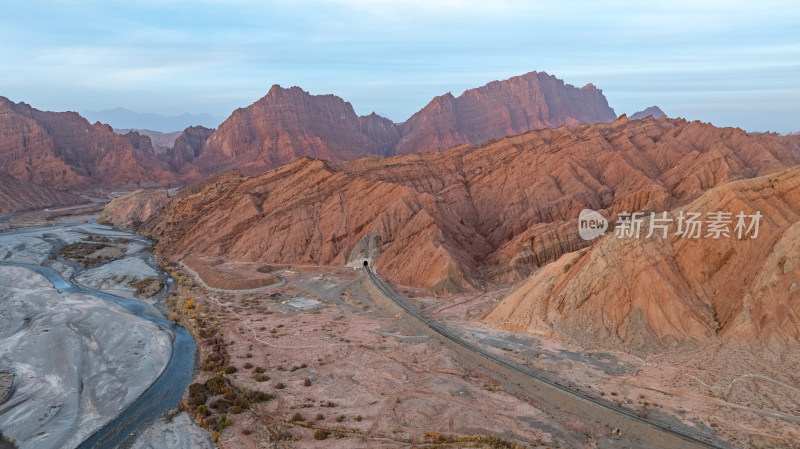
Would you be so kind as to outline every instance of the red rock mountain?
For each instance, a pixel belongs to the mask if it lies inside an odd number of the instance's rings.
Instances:
[[[609,106],[601,90],[589,84],[579,89],[545,73],[531,72],[502,81],[495,81],[479,88],[468,90],[458,97],[448,94],[434,98],[428,105],[401,125],[402,139],[398,144],[395,154],[407,154],[422,151],[438,151],[460,144],[480,144],[488,140],[522,133],[530,130],[555,127],[610,122],[616,119],[616,114]]]
[[[207,140],[193,163],[205,172],[214,172],[233,167],[241,168],[246,172],[257,172],[282,165],[304,156],[332,160],[352,160],[362,157],[378,154],[379,140],[384,138],[383,125],[388,126],[391,133],[392,122],[381,123],[379,118],[372,119],[364,118],[364,127],[350,104],[333,95],[311,95],[297,87],[284,89],[277,85],[272,87],[267,95],[247,108],[237,109]]]
[[[583,208],[598,210],[613,220],[620,211],[669,210],[699,197],[704,191],[733,180],[776,172],[796,164],[800,158],[793,140],[765,134],[749,134],[739,130],[668,118],[631,121],[623,118],[611,123],[537,130],[477,147],[464,145],[437,153],[418,153],[390,158],[370,158],[352,162],[328,163],[306,158],[254,178],[228,173],[185,190],[141,228],[159,237],[161,250],[179,259],[193,253],[250,261],[342,265],[365,257],[373,259],[378,270],[392,280],[445,293],[477,288],[485,281],[518,281],[560,256],[589,245],[578,237],[576,219]]]
[[[398,124],[375,114],[358,117],[350,104],[333,95],[312,95],[296,87],[286,89],[274,85],[267,95],[247,108],[238,109],[198,148],[197,141],[192,146],[195,158],[183,158],[176,162],[188,162],[205,173],[213,173],[230,168],[240,168],[247,173],[256,173],[288,163],[303,156],[334,161],[348,161],[368,156],[388,156],[425,151],[439,151],[457,144],[480,144],[489,140],[541,128],[614,121],[616,116],[599,89],[589,85],[579,89],[545,73],[532,72],[503,81],[496,81],[479,88],[466,91],[457,98],[449,94],[438,97],[404,123]]]
[[[121,186],[135,184],[165,182],[175,179],[167,166],[156,159],[150,139],[135,132],[119,136],[108,126],[97,123],[92,125],[75,112],[43,112],[23,103],[14,103],[0,96],[0,170],[6,171],[16,178],[55,188],[91,189],[97,186]]]
[[[29,210],[40,209],[51,207],[85,203],[87,200],[81,196],[40,186],[31,182],[17,179],[13,177],[4,171],[0,171],[0,215]]]

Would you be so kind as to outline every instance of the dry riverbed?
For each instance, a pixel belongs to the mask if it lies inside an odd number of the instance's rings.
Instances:
[[[0,431],[24,449],[74,448],[133,403],[158,378],[172,356],[172,340],[170,334],[156,324],[135,315],[116,303],[71,288],[61,279],[57,287],[42,274],[26,267],[0,266]],[[17,229],[0,234],[0,261],[48,267],[67,280],[76,275],[79,284],[146,304],[152,317],[161,315],[152,297],[163,287],[155,270],[145,263],[149,243],[134,234],[95,224]],[[160,447],[213,448],[210,437],[183,413],[157,423],[137,439],[136,448]]]

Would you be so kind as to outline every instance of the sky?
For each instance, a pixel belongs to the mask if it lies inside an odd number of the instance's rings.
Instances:
[[[359,115],[375,112],[401,123],[435,96],[450,92],[457,96],[464,90],[534,70],[544,71],[579,87],[591,82],[602,90],[617,114],[631,113],[656,104],[669,115],[752,131],[800,132],[800,3],[795,0],[740,1],[736,0],[613,1],[427,0],[290,0],[282,1],[210,0],[101,0],[5,1],[0,14],[0,95],[47,110],[100,110],[121,107],[135,111],[175,115],[187,112],[227,117],[235,108],[247,106],[266,94],[271,85],[299,86],[313,94],[333,93],[351,102]]]

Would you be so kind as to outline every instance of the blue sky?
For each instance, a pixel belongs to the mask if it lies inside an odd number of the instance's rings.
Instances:
[[[334,93],[351,102],[359,115],[375,112],[401,122],[434,97],[450,91],[457,95],[466,89],[534,70],[545,71],[579,87],[590,82],[601,88],[617,113],[630,113],[656,103],[669,114],[754,131],[800,132],[800,1],[597,1],[423,0],[246,1],[242,0],[44,1],[4,2],[0,20],[0,95],[48,110],[99,110],[121,106],[135,111],[168,114],[207,112],[221,117],[262,97],[272,84],[297,85],[315,94]]]

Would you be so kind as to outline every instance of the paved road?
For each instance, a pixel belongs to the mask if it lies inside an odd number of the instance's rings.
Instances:
[[[597,422],[620,430],[623,437],[640,447],[669,449],[686,448],[728,448],[733,447],[722,441],[713,441],[702,436],[689,434],[685,430],[642,418],[626,410],[555,382],[528,368],[491,353],[448,330],[446,326],[422,316],[409,302],[381,280],[371,269],[366,269],[370,281],[382,296],[388,300],[386,306],[391,312],[403,317],[418,331],[426,331],[438,337],[442,344],[476,362],[485,369],[503,378],[509,383],[515,384],[529,394],[570,414],[584,418],[589,422]]]

